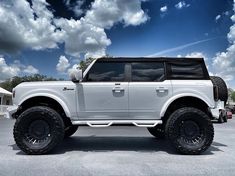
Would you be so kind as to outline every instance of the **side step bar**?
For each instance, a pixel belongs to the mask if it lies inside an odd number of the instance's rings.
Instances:
[[[159,124],[162,124],[162,120],[115,120],[111,121],[107,120],[98,120],[94,121],[95,120],[91,121],[72,121],[72,124],[75,125],[87,125],[91,127],[108,127],[114,124],[130,124],[134,125],[138,127],[153,127]]]

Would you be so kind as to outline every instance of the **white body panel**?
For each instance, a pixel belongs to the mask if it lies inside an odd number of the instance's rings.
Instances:
[[[211,81],[209,80],[171,80],[172,84],[172,95],[165,103],[162,107],[161,110],[160,116],[163,117],[169,105],[174,101],[179,98],[186,97],[194,97],[199,99],[205,102],[208,106],[208,107],[213,108],[215,107],[215,103],[213,93],[213,85]]]
[[[69,81],[57,82],[45,82],[23,83],[19,85],[15,88],[16,92],[16,96],[14,99],[14,105],[18,106],[28,99],[37,96],[43,96],[51,98],[57,101],[63,108],[67,116],[73,120],[105,120],[109,119],[122,120],[131,119],[129,120],[138,119],[136,120],[147,119],[151,120],[156,119],[161,119],[170,104],[175,100],[182,97],[190,96],[198,98],[205,102],[210,108],[215,108],[215,102],[213,98],[213,86],[210,80],[166,80],[162,82],[123,82],[116,84],[112,82],[108,83],[85,83],[87,82],[79,83],[74,83]],[[64,90],[65,87],[71,90]]]
[[[189,94],[195,96],[204,101],[211,107],[215,106],[215,104],[213,92],[213,85],[211,81],[209,80],[174,80],[170,81],[172,82],[173,97],[182,94]]]
[[[162,82],[130,82],[129,85],[129,113],[130,119],[159,119],[161,118],[160,113],[162,108],[165,103],[172,95],[172,89],[171,82],[170,80],[166,80]]]
[[[78,96],[77,94],[78,102],[78,112],[77,114],[79,119],[111,119],[109,118],[116,119],[127,119],[128,117],[128,83],[126,82],[118,83],[110,82],[83,82],[77,84],[77,88]]]

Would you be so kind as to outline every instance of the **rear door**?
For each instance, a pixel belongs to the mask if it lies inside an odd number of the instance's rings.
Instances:
[[[131,65],[131,80],[129,84],[129,115],[131,119],[160,119],[160,112],[165,102],[171,97],[172,91],[171,81],[165,79],[165,66],[164,62],[148,61],[143,62],[134,62],[130,63]]]
[[[111,120],[112,119],[124,119],[128,118],[128,83],[126,80],[126,62],[109,62],[101,61],[97,60],[89,71],[86,75],[83,81],[77,85],[78,95],[78,113],[79,119],[83,120],[94,119],[99,119],[103,120],[107,119]]]

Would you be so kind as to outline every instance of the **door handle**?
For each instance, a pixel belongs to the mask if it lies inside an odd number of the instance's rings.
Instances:
[[[168,91],[168,88],[162,87],[158,87],[160,88],[156,88],[156,91],[160,93],[163,93]]]
[[[114,92],[119,93],[122,91],[124,91],[124,88],[119,87],[115,87],[111,90]]]

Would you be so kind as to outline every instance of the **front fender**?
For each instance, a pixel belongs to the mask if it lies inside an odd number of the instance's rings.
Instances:
[[[19,106],[20,105],[27,100],[31,98],[41,96],[50,98],[56,101],[60,104],[64,111],[67,117],[71,117],[71,114],[69,109],[65,102],[60,98],[58,96],[48,93],[35,93],[31,94],[27,96],[26,96],[19,102]]]

